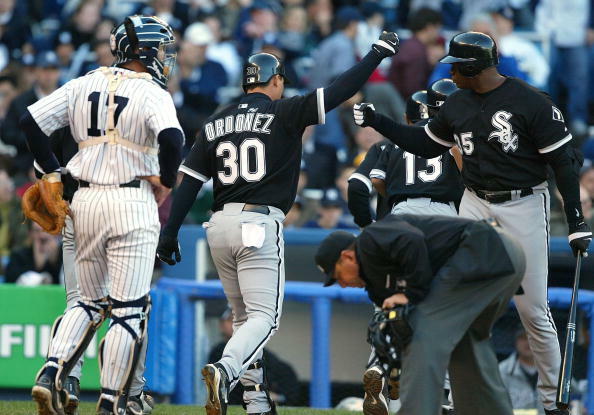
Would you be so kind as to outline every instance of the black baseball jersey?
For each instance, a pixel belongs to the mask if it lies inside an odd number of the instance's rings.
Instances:
[[[565,125],[563,115],[546,94],[515,78],[508,77],[499,87],[485,94],[479,94],[471,90],[460,90],[450,95],[434,119],[429,122],[425,129],[428,135],[439,144],[450,147],[457,144],[463,156],[463,165],[462,176],[465,186],[475,189],[498,191],[520,189],[534,186],[548,179],[545,161],[541,155],[553,151],[569,141],[572,137]]]
[[[302,150],[301,140],[304,129],[309,125],[323,123],[325,115],[323,89],[319,89],[306,95],[272,101],[267,95],[260,93],[251,93],[244,96],[238,104],[231,105],[210,117],[203,126],[190,152],[180,168],[182,172],[204,182],[212,177],[214,186],[214,211],[222,209],[224,204],[232,202],[275,206],[287,213],[295,198],[299,173]]]
[[[391,206],[409,198],[430,198],[435,201],[446,203],[454,202],[458,205],[464,189],[460,175],[454,159],[449,152],[443,154],[434,158],[426,159],[403,150],[394,144],[389,144],[382,152],[376,164],[370,174],[370,178],[378,178],[384,180],[386,184],[386,196]]]
[[[361,163],[348,179],[349,183],[352,180],[358,180],[365,184],[371,194],[373,187],[369,175],[379,159],[380,155],[385,148],[393,145],[391,141],[385,139],[380,142],[373,145],[367,152],[364,159]],[[380,195],[378,195],[376,214],[377,219],[380,219],[390,212],[390,207],[385,199]],[[369,209],[367,205],[364,209]],[[366,201],[368,206],[368,201]]]

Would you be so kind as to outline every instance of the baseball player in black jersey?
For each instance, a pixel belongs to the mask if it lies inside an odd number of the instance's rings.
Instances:
[[[369,200],[373,190],[372,183],[369,175],[379,159],[380,155],[387,145],[394,145],[388,140],[383,140],[378,143],[374,144],[367,152],[364,159],[353,173],[348,180],[348,208],[358,226],[364,227],[373,222],[374,217]],[[428,118],[429,116],[427,104],[427,93],[425,90],[416,92],[407,99],[405,117],[408,122],[415,123]],[[378,193],[377,197],[376,218],[378,220],[382,218],[391,211],[392,206],[382,194]]]
[[[412,215],[390,215],[366,227],[358,237],[343,231],[335,231],[321,243],[315,258],[316,263],[326,276],[325,286],[337,283],[342,287],[364,287],[373,303],[385,309],[410,304],[408,339],[396,336],[390,340],[401,356],[400,409],[397,415],[435,415],[440,413],[443,383],[448,363],[458,415],[512,415],[512,404],[499,374],[496,356],[490,344],[490,329],[497,317],[507,310],[509,301],[521,282],[525,264],[522,249],[514,239],[502,230],[486,222],[452,217]]]
[[[78,151],[78,146],[72,135],[69,127],[65,127],[52,134],[49,138],[52,151],[61,167],[62,181],[64,188],[63,197],[68,203],[72,203],[72,199],[80,184],[70,174],[66,168],[67,164]],[[74,235],[74,225],[71,217],[67,215],[62,236],[63,256],[63,270],[67,304],[66,310],[78,306],[82,298],[78,287],[74,263],[76,250]],[[154,399],[143,392],[145,381],[143,376],[145,367],[146,351],[148,343],[148,338],[145,339],[130,388],[130,396],[127,403],[127,414],[134,415],[143,415],[150,414],[154,406]],[[84,357],[81,356],[64,383],[63,388],[69,395],[68,405],[64,409],[66,415],[74,415],[78,413],[80,389],[79,385]],[[36,178],[40,179],[45,173],[35,160],[34,165]],[[57,327],[63,316],[59,316],[53,326]],[[52,335],[57,334],[54,329]],[[50,345],[48,350],[52,350]]]
[[[243,87],[246,94],[240,101],[225,108],[207,119],[180,170],[184,176],[174,199],[169,220],[162,232],[156,255],[170,265],[181,259],[177,239],[178,231],[202,184],[212,178],[214,182],[214,214],[206,225],[209,247],[226,295],[233,312],[234,332],[218,362],[204,366],[202,370],[207,390],[206,415],[226,415],[228,393],[240,380],[244,386],[244,399],[248,414],[272,414],[276,412],[267,390],[261,350],[278,328],[283,300],[284,272],[282,222],[295,198],[302,151],[301,142],[303,131],[307,126],[324,122],[325,114],[352,96],[360,89],[383,58],[396,55],[399,43],[397,34],[384,32],[361,61],[336,79],[329,87],[317,89],[306,95],[281,100],[286,80],[283,66],[275,56],[263,52],[249,57],[243,73]]]
[[[527,264],[520,295],[515,296],[514,300],[533,352],[539,375],[538,390],[547,415],[569,413],[555,408],[556,389],[560,365],[560,355],[558,339],[547,301],[548,254],[549,248],[549,209],[550,199],[547,187],[547,164],[553,169],[558,189],[562,196],[569,229],[569,243],[575,255],[586,253],[592,237],[591,230],[584,221],[579,196],[578,174],[581,158],[569,144],[572,137],[566,127],[562,113],[545,94],[517,79],[500,75],[495,66],[498,61],[496,44],[490,36],[476,32],[466,32],[457,35],[451,40],[449,54],[441,62],[452,63],[452,79],[461,90],[453,93],[443,105],[436,117],[422,129],[400,125],[375,112],[368,104],[362,104],[358,110],[364,125],[370,125],[406,151],[429,158],[434,157],[457,145],[463,156],[462,178],[466,188],[460,205],[460,216],[474,218],[494,217],[502,227],[517,237],[526,254]]]

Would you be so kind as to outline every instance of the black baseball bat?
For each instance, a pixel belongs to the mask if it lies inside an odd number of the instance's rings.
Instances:
[[[569,408],[571,385],[573,358],[576,334],[576,320],[578,297],[578,293],[582,255],[580,251],[577,256],[572,297],[565,341],[565,348],[559,375],[556,402],[557,409],[565,410]]]

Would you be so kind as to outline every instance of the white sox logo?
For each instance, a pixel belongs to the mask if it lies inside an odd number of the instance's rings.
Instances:
[[[518,135],[513,132],[512,126],[508,120],[512,117],[511,113],[504,111],[498,111],[493,116],[491,122],[494,127],[497,128],[497,131],[493,131],[489,136],[488,140],[495,138],[502,144],[502,148],[506,153],[511,150],[515,152],[518,147]]]

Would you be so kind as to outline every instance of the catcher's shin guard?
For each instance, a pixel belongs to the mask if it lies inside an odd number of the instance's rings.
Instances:
[[[112,310],[121,308],[144,307],[140,313],[119,317],[112,314],[110,329],[117,324],[121,325],[130,334],[134,340],[130,347],[130,351],[128,365],[122,382],[118,389],[101,388],[101,395],[108,395],[113,396],[113,400],[101,397],[97,406],[97,412],[102,408],[109,408],[114,414],[121,415],[126,414],[129,391],[136,367],[139,360],[143,342],[145,338],[148,327],[148,317],[150,313],[151,304],[149,294],[139,299],[127,302],[121,302],[110,298],[111,306]],[[99,348],[99,360],[100,372],[103,368],[104,362],[104,351],[105,337],[101,342]],[[126,321],[132,319],[140,319],[139,335],[138,335]]]
[[[55,379],[56,388],[61,391],[64,383],[70,372],[83,354],[99,328],[109,313],[109,308],[104,299],[92,301],[92,304],[81,301],[71,309],[81,308],[87,313],[89,320],[79,341],[65,358],[59,359],[49,356],[52,342],[65,315],[59,316],[54,323],[51,332],[50,346],[48,350],[48,357],[46,362],[37,375],[37,379],[46,369],[53,368],[56,370]]]
[[[253,362],[253,363],[248,366],[247,370],[262,370],[262,383],[258,383],[250,385],[244,385],[244,392],[263,392],[265,395],[267,400],[270,407],[269,411],[258,413],[256,414],[263,415],[277,415],[276,407],[275,403],[270,396],[269,388],[269,384],[267,376],[267,371],[264,362],[263,358]],[[243,405],[244,409],[248,410],[248,402],[244,402]]]

